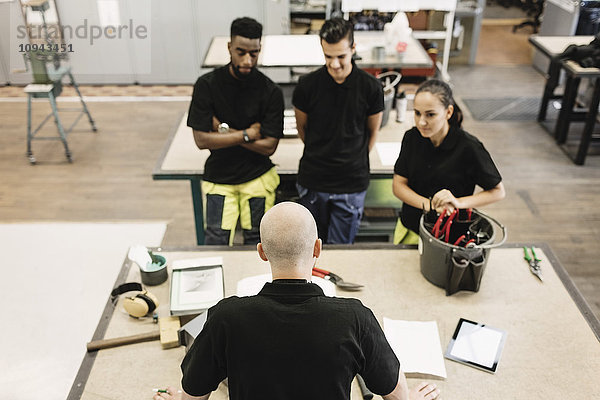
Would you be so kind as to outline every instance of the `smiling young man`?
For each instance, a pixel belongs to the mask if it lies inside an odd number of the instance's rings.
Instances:
[[[202,189],[206,195],[206,235],[205,244],[232,244],[238,217],[243,230],[245,244],[259,243],[259,222],[266,211],[274,205],[276,188],[279,184],[279,177],[269,157],[276,150],[279,140],[283,135],[283,97],[281,89],[255,67],[261,47],[262,25],[253,19],[245,17],[234,20],[231,25],[231,41],[227,44],[231,59],[230,63],[200,77],[195,84],[187,122],[192,129],[196,145],[201,149],[208,149],[212,152],[206,162],[202,185]]]
[[[298,133],[305,145],[299,168],[297,186],[300,197],[299,202],[310,210],[317,222],[319,235],[327,243],[353,243],[363,214],[365,194],[369,183],[369,153],[375,142],[381,122],[384,105],[382,85],[377,79],[356,67],[352,58],[355,48],[352,23],[341,18],[334,18],[325,22],[320,32],[321,43],[325,59],[325,66],[300,78],[293,97]]]

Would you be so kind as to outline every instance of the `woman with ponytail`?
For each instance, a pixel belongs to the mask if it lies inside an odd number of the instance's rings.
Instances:
[[[393,194],[403,202],[401,217],[397,225],[394,239],[395,243],[415,244],[418,240],[419,222],[423,210],[428,211],[432,208],[439,212],[478,207],[493,203],[504,198],[505,192],[501,177],[490,155],[478,139],[461,128],[463,114],[453,98],[451,89],[445,82],[435,79],[426,81],[417,89],[414,100],[414,112],[415,126],[404,134],[400,154],[395,164],[393,180]],[[484,189],[474,194],[476,185]]]

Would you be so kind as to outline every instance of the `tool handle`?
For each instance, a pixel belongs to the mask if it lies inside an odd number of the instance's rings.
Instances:
[[[524,253],[524,259],[529,262],[532,261],[532,260],[528,252],[527,247],[523,247]]]
[[[312,273],[312,275],[317,277],[324,278],[326,277],[326,275],[320,272],[313,270]]]
[[[541,261],[537,256],[535,252],[534,247],[531,247],[531,252],[534,260],[537,261]]]
[[[123,337],[108,339],[97,340],[88,342],[86,347],[88,352],[114,347],[131,344],[139,343],[149,341],[158,340],[160,337],[160,331],[154,331],[146,333]]]
[[[326,270],[321,269],[316,267],[313,267],[313,272],[315,272],[320,273],[324,275],[328,275],[330,272]]]
[[[369,400],[373,399],[374,395],[367,387],[365,383],[363,378],[359,375],[357,375],[356,378],[364,400]]]

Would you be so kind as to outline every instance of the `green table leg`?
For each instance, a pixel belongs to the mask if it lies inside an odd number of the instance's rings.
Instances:
[[[197,244],[200,245],[204,245],[205,237],[204,231],[203,210],[202,192],[201,185],[201,179],[198,177],[194,177],[190,178],[193,203],[195,220]]]

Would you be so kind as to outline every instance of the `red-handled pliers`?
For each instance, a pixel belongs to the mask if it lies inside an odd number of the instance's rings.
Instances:
[[[432,229],[432,233],[433,235],[436,239],[439,237],[440,229],[442,221],[446,214],[446,210],[444,209],[439,216],[434,225]]]
[[[361,289],[364,285],[349,282],[345,282],[340,276],[333,273],[332,272],[315,267],[313,267],[312,271],[312,275],[328,280],[335,284],[338,287],[343,290],[350,291],[356,291]]]

